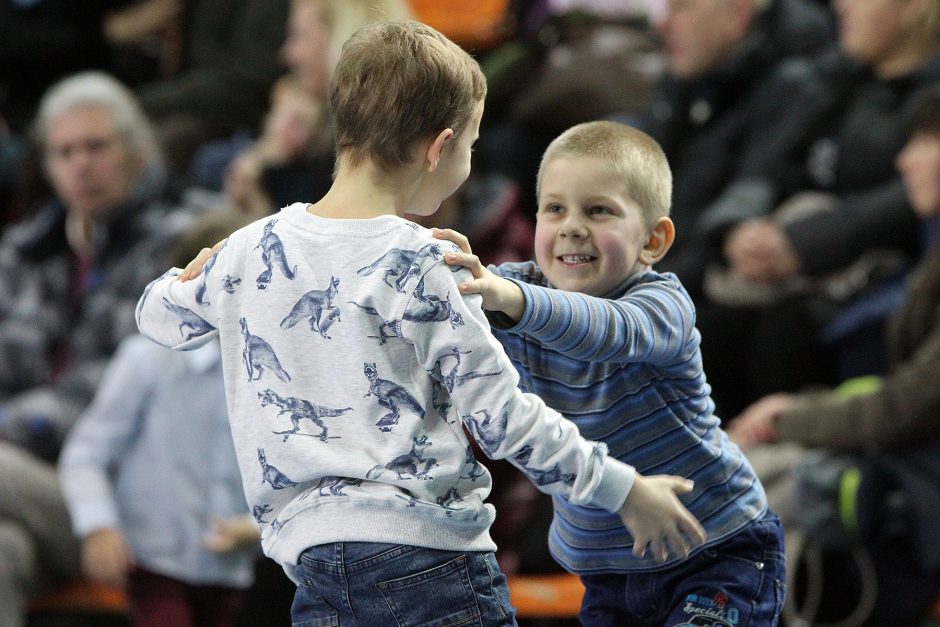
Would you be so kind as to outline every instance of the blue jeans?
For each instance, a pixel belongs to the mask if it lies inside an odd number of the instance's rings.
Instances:
[[[505,577],[500,571],[493,553],[445,551],[412,546],[358,542],[347,542],[314,546],[304,551],[290,576],[299,583],[292,606],[293,627],[453,627],[516,626]]]
[[[581,577],[586,589],[579,618],[583,625],[590,627],[668,626],[673,627],[696,626],[721,627],[767,627],[777,625],[785,598],[785,563],[782,529],[779,519],[772,514],[746,527],[724,542],[702,550],[681,564],[665,570],[625,575],[593,575]]]

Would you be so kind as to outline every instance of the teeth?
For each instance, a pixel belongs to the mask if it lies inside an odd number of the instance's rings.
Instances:
[[[588,262],[592,260],[592,256],[582,255],[562,255],[561,258],[565,263],[581,263]]]

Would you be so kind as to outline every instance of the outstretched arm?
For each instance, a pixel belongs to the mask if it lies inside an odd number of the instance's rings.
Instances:
[[[438,229],[435,234],[460,246],[463,252],[444,255],[448,264],[465,266],[472,272],[473,280],[461,282],[461,294],[482,294],[485,309],[505,312],[515,322],[515,326],[504,330],[511,333],[525,333],[545,345],[572,358],[584,361],[630,362],[639,361],[655,364],[668,364],[680,361],[695,344],[692,340],[694,332],[694,304],[677,279],[661,274],[649,281],[641,280],[624,296],[617,300],[548,288],[529,283],[524,276],[516,280],[511,269],[504,265],[498,269],[512,279],[498,276],[482,265],[472,252],[466,238],[455,231]]]
[[[656,560],[671,553],[682,556],[704,540],[704,532],[676,496],[690,488],[687,481],[676,477],[642,477],[632,468],[607,455],[606,445],[584,439],[574,424],[546,406],[540,398],[518,390],[518,376],[501,346],[493,337],[476,298],[454,298],[456,286],[465,279],[438,264],[421,277],[423,302],[449,303],[457,315],[447,333],[429,333],[426,329],[405,321],[402,325],[403,336],[413,343],[419,360],[428,372],[440,372],[442,362],[461,374],[479,373],[483,376],[440,382],[448,391],[454,409],[487,456],[512,462],[543,492],[563,495],[575,504],[590,504],[618,514],[637,542],[636,553],[643,556],[648,547]],[[454,357],[455,351],[461,356],[458,362]]]

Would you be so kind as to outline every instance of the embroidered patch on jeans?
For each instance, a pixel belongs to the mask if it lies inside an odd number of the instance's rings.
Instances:
[[[687,621],[674,627],[732,627],[738,624],[740,614],[738,609],[728,605],[728,595],[720,591],[710,598],[694,594],[686,596],[683,611],[688,617]]]

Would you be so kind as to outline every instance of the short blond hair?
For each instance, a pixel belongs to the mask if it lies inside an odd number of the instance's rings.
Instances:
[[[380,168],[394,170],[407,163],[415,143],[449,128],[458,136],[471,120],[477,106],[486,96],[486,81],[478,63],[467,53],[436,30],[417,21],[375,23],[362,28],[346,42],[332,79],[330,99],[336,132],[337,158],[346,158],[353,166],[369,158]]]
[[[550,161],[560,157],[592,157],[607,163],[621,176],[629,198],[641,207],[646,223],[651,227],[660,217],[667,217],[670,213],[672,190],[672,174],[667,158],[660,145],[649,135],[628,125],[611,121],[594,121],[580,124],[568,129],[550,143],[542,158],[537,179],[537,194],[540,190],[543,172]]]

